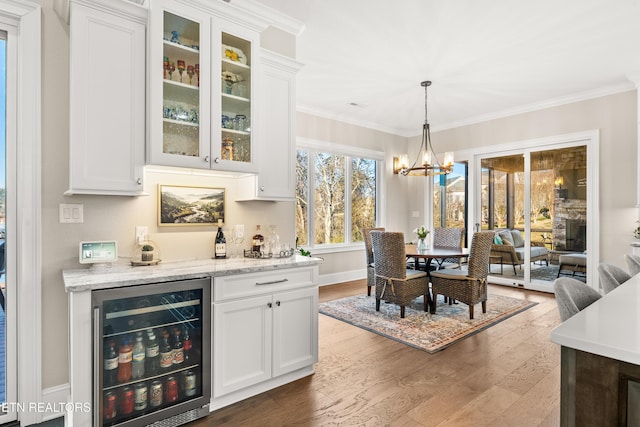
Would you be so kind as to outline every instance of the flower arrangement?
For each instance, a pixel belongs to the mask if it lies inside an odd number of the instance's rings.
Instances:
[[[426,229],[424,225],[423,225],[419,227],[415,229],[414,230],[414,231],[419,239],[425,239],[429,233],[430,231]]]

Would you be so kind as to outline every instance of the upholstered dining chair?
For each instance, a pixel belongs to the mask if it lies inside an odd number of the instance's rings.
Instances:
[[[433,245],[439,247],[462,248],[462,238],[464,229],[460,227],[438,227],[434,229],[434,234]],[[436,258],[437,265],[435,269],[451,266],[461,268],[461,258]]]
[[[553,287],[557,304],[561,319],[563,322],[596,301],[601,298],[601,294],[597,291],[581,281],[570,277],[565,277],[554,280]]]
[[[640,256],[631,254],[625,254],[625,257],[626,261],[629,271],[630,275],[633,276],[639,273],[640,273]]]
[[[470,319],[474,319],[474,304],[481,303],[483,313],[486,313],[487,287],[487,280],[491,247],[495,235],[494,231],[474,232],[471,244],[467,270],[448,269],[431,272],[431,276],[433,299],[433,312],[435,313],[437,301],[437,295],[440,294],[468,305]]]
[[[374,268],[375,280],[376,311],[380,310],[381,299],[400,306],[400,317],[405,318],[405,308],[411,301],[420,296],[424,296],[424,311],[429,310],[429,279],[426,272],[406,268],[404,234],[400,232],[391,232],[374,230],[370,232],[375,260]]]
[[[617,287],[631,278],[631,275],[621,268],[611,264],[604,263],[600,263],[598,267],[599,274],[600,278],[600,285],[604,293],[608,293]]]
[[[381,231],[385,231],[385,228],[363,228],[362,230],[365,246],[366,255],[367,271],[367,295],[370,296],[372,287],[375,286],[374,257],[373,250],[370,233],[373,230]]]

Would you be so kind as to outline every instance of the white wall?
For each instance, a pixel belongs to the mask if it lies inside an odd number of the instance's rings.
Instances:
[[[235,202],[235,179],[154,172],[146,172],[144,189],[150,195],[141,197],[99,196],[65,196],[64,192],[68,189],[69,127],[69,47],[68,26],[53,12],[53,2],[43,2],[43,95],[42,228],[43,232],[42,261],[42,298],[43,304],[42,321],[42,387],[46,389],[69,382],[68,357],[68,305],[62,277],[62,269],[82,268],[78,262],[78,242],[85,240],[114,239],[118,241],[121,262],[125,263],[133,248],[135,225],[145,225],[149,227],[150,238],[159,244],[163,262],[185,259],[197,259],[210,258],[213,254],[213,243],[216,227],[157,227],[157,185],[162,184],[226,187],[226,221],[227,225],[244,224],[247,237],[253,235],[257,223],[262,225],[265,236],[269,225],[276,225],[281,241],[295,244],[295,213],[292,202]],[[58,211],[60,203],[82,204],[84,208],[84,224],[59,224]],[[274,40],[280,41],[287,35],[271,30],[262,42],[263,47],[274,49],[270,43]],[[295,50],[295,43],[287,42],[278,50],[285,54]],[[249,238],[244,245],[249,248]]]
[[[625,268],[624,254],[630,251],[629,244],[633,239],[633,232],[638,214],[636,206],[637,94],[634,90],[626,92],[456,128],[432,133],[433,144],[436,150],[471,151],[479,147],[523,141],[596,129],[600,130],[600,222],[599,227],[601,261],[615,264]],[[425,205],[424,190],[425,179],[420,177],[404,177],[392,174],[392,155],[409,151],[420,144],[420,135],[408,139],[326,119],[298,113],[298,136],[383,151],[386,153],[387,165],[385,172],[387,183],[386,193],[383,198],[386,209],[386,218],[380,225],[392,230],[400,230],[410,237],[412,229],[425,222],[423,209]],[[364,253],[359,251],[349,254],[322,254],[326,261],[321,267],[321,274],[339,277],[341,272],[349,272],[364,265]],[[412,211],[420,211],[420,218],[411,218]]]

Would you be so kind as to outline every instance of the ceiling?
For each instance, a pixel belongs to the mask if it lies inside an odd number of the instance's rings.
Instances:
[[[432,80],[428,96],[428,119],[434,130],[476,122],[511,114],[633,89],[637,80],[640,84],[640,0],[541,0],[537,1],[501,0],[255,0],[305,23],[297,42],[297,59],[305,65],[298,75],[297,96],[298,110],[406,136],[414,136],[420,133],[425,114],[423,80]]]

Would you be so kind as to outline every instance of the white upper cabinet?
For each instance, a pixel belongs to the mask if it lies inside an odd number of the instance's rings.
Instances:
[[[147,10],[125,2],[85,1],[70,2],[70,182],[67,194],[132,195],[143,195],[143,180],[145,128],[146,24]]]
[[[207,8],[205,4],[195,1],[188,5],[182,2],[168,0],[152,4],[150,23],[149,60],[150,79],[148,164],[242,172],[257,172],[257,159],[254,153],[254,105],[253,94],[257,92],[256,76],[258,72],[259,32],[250,27],[229,22]]]
[[[295,91],[296,73],[301,69],[301,64],[291,59],[269,51],[263,50],[261,54],[260,97],[261,101],[257,110],[257,118],[260,132],[256,134],[256,150],[260,161],[257,175],[242,177],[238,179],[238,200],[255,200],[288,201],[294,200],[295,184],[295,139],[296,135],[295,120]]]

